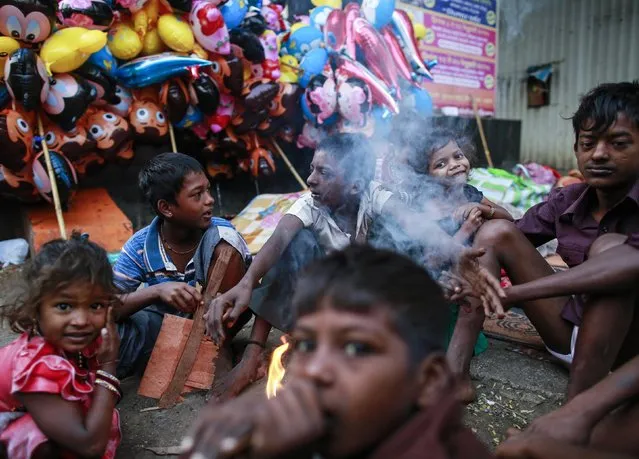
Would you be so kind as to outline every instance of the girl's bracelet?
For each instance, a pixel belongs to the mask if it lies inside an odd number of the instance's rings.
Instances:
[[[96,379],[95,384],[96,384],[106,389],[114,394],[117,398],[117,404],[121,400],[122,396],[121,392],[117,387],[102,379]]]
[[[105,380],[120,387],[120,380],[115,376],[103,370],[97,370],[96,373],[96,378],[104,379]]]

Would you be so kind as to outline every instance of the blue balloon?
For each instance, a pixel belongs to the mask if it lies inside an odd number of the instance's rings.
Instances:
[[[249,3],[245,0],[230,0],[220,7],[220,11],[224,19],[225,24],[229,30],[238,27],[242,22],[248,11]]]
[[[299,83],[302,88],[306,88],[309,84],[311,79],[315,76],[322,73],[325,65],[328,60],[328,53],[326,49],[322,48],[317,48],[312,50],[304,57],[300,63],[300,69],[303,71],[299,78]]]
[[[319,6],[310,11],[310,21],[311,25],[321,30],[326,23],[329,13],[334,9],[328,6]]]
[[[363,0],[361,7],[364,16],[376,29],[380,30],[391,22],[393,13],[395,9],[395,0]]]
[[[112,54],[108,46],[106,44],[101,50],[93,54],[89,57],[88,62],[98,67],[105,72],[108,76],[115,76],[118,68],[118,63],[116,59]]]
[[[321,47],[323,43],[323,34],[320,30],[313,26],[303,26],[294,30],[287,41],[283,45],[281,53],[282,55],[289,54],[294,56],[299,61],[310,51]]]
[[[331,127],[337,123],[339,119],[339,116],[337,112],[332,115],[328,118],[320,125],[318,123],[317,116],[311,111],[306,98],[304,94],[300,98],[300,104],[304,118],[312,124],[312,125],[320,127],[327,128]]]
[[[422,88],[418,88],[414,87],[411,92],[414,100],[414,105],[417,112],[425,116],[432,116],[433,112],[433,103],[432,98],[427,90]]]
[[[188,74],[189,67],[198,66],[208,66],[213,65],[211,61],[206,60],[195,57],[185,56],[174,53],[162,53],[156,55],[148,56],[136,59],[127,63],[119,68],[116,73],[116,78],[121,81],[123,85],[132,88],[140,88],[163,82],[171,78]]]
[[[203,114],[195,107],[190,105],[188,108],[186,113],[184,117],[180,122],[175,125],[177,129],[184,129],[189,128],[197,124],[201,123],[204,119]]]
[[[2,109],[11,101],[11,97],[6,86],[4,84],[0,84],[0,109]]]
[[[392,128],[392,115],[390,111],[386,108],[382,106],[376,105],[372,108],[371,116],[373,117],[375,124],[375,136],[382,138],[386,138],[390,135]]]

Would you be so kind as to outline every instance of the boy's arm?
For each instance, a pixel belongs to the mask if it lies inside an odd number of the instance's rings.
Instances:
[[[628,244],[623,244],[618,246],[611,248],[600,255],[570,269],[526,283],[513,286],[507,289],[505,303],[512,304],[536,299],[556,297],[574,294],[598,294],[611,293],[630,288],[635,288],[639,273],[639,251]]]
[[[500,445],[495,452],[498,459],[631,459],[631,456],[605,452],[561,442],[556,440],[541,436],[517,439],[516,437]]]

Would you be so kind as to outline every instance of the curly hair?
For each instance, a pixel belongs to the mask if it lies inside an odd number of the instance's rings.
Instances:
[[[74,232],[69,240],[57,239],[44,244],[40,250],[23,271],[23,281],[20,287],[21,293],[13,303],[0,309],[0,317],[9,324],[12,330],[17,333],[34,330],[43,298],[78,282],[86,282],[100,287],[115,299],[116,289],[113,282],[113,272],[105,250],[97,244],[88,240],[87,236]]]
[[[425,144],[411,152],[408,157],[408,163],[418,174],[429,175],[429,167],[434,153],[446,146],[451,142],[455,142],[471,163],[473,162],[475,154],[475,148],[470,138],[466,135],[447,128],[437,128],[426,136],[424,139]]]

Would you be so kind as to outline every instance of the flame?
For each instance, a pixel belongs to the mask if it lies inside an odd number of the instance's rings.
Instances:
[[[266,388],[266,394],[269,399],[275,397],[278,390],[282,387],[281,383],[285,374],[285,369],[282,363],[282,355],[288,350],[290,343],[286,342],[285,338],[282,337],[283,344],[276,348],[273,352],[271,362],[269,366],[267,383]]]

